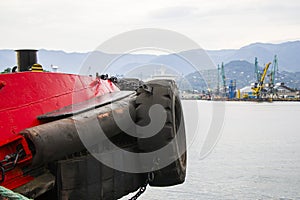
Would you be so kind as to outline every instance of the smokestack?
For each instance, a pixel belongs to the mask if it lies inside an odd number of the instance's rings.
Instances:
[[[20,72],[25,71],[29,71],[29,70],[32,65],[37,63],[37,52],[38,50],[23,49],[21,50],[16,50],[17,54],[17,59],[18,71]]]

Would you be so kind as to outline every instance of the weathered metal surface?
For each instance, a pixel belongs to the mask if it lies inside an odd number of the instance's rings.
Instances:
[[[48,171],[49,172],[44,172],[42,175],[35,177],[35,179],[24,185],[14,190],[16,192],[22,194],[26,196],[30,196],[31,198],[35,198],[41,195],[54,188],[55,182],[55,177]]]
[[[114,120],[113,112],[119,115],[118,119],[124,122],[130,126],[131,124],[126,122],[129,120],[136,120],[134,119],[129,119],[124,114],[130,106],[129,101],[135,96],[130,96],[123,99],[112,105],[108,105],[86,112],[80,114],[73,117],[63,119],[51,122],[38,126],[23,130],[21,133],[27,140],[32,145],[31,149],[33,150],[34,154],[32,161],[32,166],[37,166],[61,159],[69,155],[85,150],[86,147],[82,144],[78,131],[84,132],[85,137],[90,138],[90,146],[101,144],[105,140],[123,132],[118,126]],[[107,136],[100,138],[98,136],[102,130]],[[126,129],[130,129],[130,127],[125,127]]]
[[[119,100],[130,95],[134,94],[136,92],[126,91],[119,91],[117,92],[109,93],[101,95],[83,102],[78,103],[67,106],[55,111],[44,114],[37,117],[40,120],[50,121],[51,120],[55,120],[72,116],[73,115],[85,112],[90,110],[95,109],[108,104]]]
[[[36,56],[37,50],[34,50],[24,49],[22,50],[16,50],[17,53],[18,69],[19,72],[28,71],[32,65],[37,63],[37,54]]]
[[[7,74],[0,75],[0,80],[6,83],[4,87],[0,90],[0,95],[1,99],[0,104],[0,130],[2,134],[0,136],[0,142],[15,136],[15,134],[24,129],[30,127],[41,124],[36,118],[36,117],[45,113],[53,111],[69,105],[87,100],[96,96],[100,96],[104,94],[120,90],[115,86],[111,85],[109,81],[99,80],[94,80],[93,78],[89,77],[67,74],[47,73],[43,73],[23,72],[25,73]],[[100,88],[96,89],[100,84]]]
[[[142,187],[133,200],[143,191],[148,179],[147,173],[139,174],[121,172],[103,165],[90,155],[87,149],[94,153],[100,153],[102,157],[110,160],[110,153],[124,150],[132,152],[140,152],[143,146],[134,135],[127,135],[128,130],[135,130],[135,122],[142,119],[141,115],[147,115],[147,110],[140,107],[149,107],[155,103],[151,98],[146,97],[141,100],[148,102],[145,106],[135,100],[139,92],[121,92],[111,80],[66,74],[22,72],[13,74],[0,75],[0,97],[6,97],[0,103],[0,175],[5,178],[2,185],[11,189],[17,188],[22,193],[26,193],[31,197],[35,197],[53,188],[57,189],[57,199],[117,199]],[[118,165],[125,165],[129,158],[125,156],[118,156],[112,162]],[[131,161],[130,166],[142,166],[139,158]],[[143,90],[152,94],[153,87],[144,86]],[[162,179],[168,176],[178,175],[163,172]],[[160,141],[156,139],[146,145],[152,146]],[[118,123],[123,123],[122,130],[115,120],[118,115]],[[85,137],[88,142],[83,145],[81,136]],[[172,165],[171,170],[176,171],[178,166]],[[153,165],[153,159],[148,159],[150,164]],[[167,97],[160,92],[159,96]],[[169,141],[161,141],[166,145]],[[99,132],[105,133],[99,137]],[[22,152],[20,156],[15,152]],[[171,104],[165,105],[168,109]],[[3,171],[5,167],[10,170]],[[166,130],[161,135],[166,135]],[[51,171],[52,175],[46,171]],[[56,186],[54,187],[54,177]],[[128,114],[129,107],[130,118]]]
[[[140,80],[135,78],[121,78],[120,80],[119,78],[116,84],[121,90],[127,90],[131,91],[135,90],[141,86],[143,85],[143,81]]]
[[[1,84],[0,91],[0,160],[3,160],[5,156],[16,152],[18,146],[24,149],[26,155],[19,160],[16,167],[11,171],[5,173],[5,179],[2,185],[10,189],[18,187],[32,180],[34,177],[27,176],[23,176],[22,166],[30,162],[32,154],[24,138],[18,134],[21,130],[42,124],[36,117],[45,113],[53,111],[72,104],[82,102],[95,97],[120,90],[109,80],[96,79],[91,77],[68,74],[53,73],[19,72],[21,73],[0,74],[0,81]]]
[[[59,191],[58,195],[58,199],[73,199],[112,200],[121,198],[123,196],[135,191],[142,185],[146,178],[144,174],[136,174],[121,172],[110,168],[104,165],[97,160],[91,155],[85,155],[75,158],[66,160],[62,160],[58,162],[57,178],[57,186]]]

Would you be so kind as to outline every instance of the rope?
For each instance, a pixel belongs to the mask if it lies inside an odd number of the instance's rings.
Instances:
[[[0,199],[5,199],[5,198],[9,200],[30,200],[32,199],[28,199],[27,197],[25,197],[22,195],[14,192],[1,186],[0,187]]]

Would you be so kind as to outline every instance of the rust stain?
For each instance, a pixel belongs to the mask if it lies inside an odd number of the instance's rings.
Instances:
[[[109,113],[102,113],[104,114],[99,114],[98,117],[98,119],[102,119],[108,117],[109,117]]]
[[[6,82],[2,81],[0,81],[0,89],[2,89],[6,84]]]
[[[122,109],[115,109],[114,112],[118,114],[123,114],[124,112],[124,110]]]

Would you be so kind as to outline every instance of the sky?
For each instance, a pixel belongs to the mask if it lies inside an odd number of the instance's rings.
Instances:
[[[158,28],[171,30],[183,34],[198,43],[202,48],[214,50],[219,49],[236,49],[254,42],[260,42],[277,43],[296,40],[300,39],[300,0],[294,0],[184,0],[89,0],[85,1],[79,0],[0,0],[0,49],[16,49],[25,48],[63,50],[69,52],[85,52],[94,50],[98,45],[114,36],[124,32],[142,28]]]

